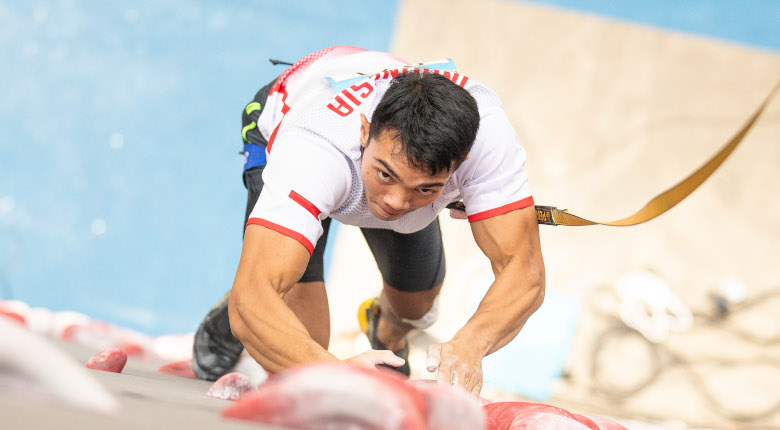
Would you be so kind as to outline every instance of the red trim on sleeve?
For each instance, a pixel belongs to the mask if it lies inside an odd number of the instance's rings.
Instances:
[[[310,241],[303,235],[290,229],[261,218],[250,218],[245,226],[249,226],[250,224],[259,225],[271,229],[300,242],[309,251],[310,255],[313,253],[314,247]]]
[[[519,201],[496,208],[468,216],[468,221],[473,222],[504,214],[512,211],[534,205],[534,201],[532,195]]]
[[[316,218],[319,220],[318,216],[319,216],[321,212],[316,206],[296,192],[291,190],[289,197],[294,201],[300,205],[309,212]]]

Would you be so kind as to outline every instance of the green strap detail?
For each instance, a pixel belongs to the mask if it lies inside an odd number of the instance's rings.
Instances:
[[[256,124],[253,120],[253,122],[244,127],[243,126],[242,132],[243,140],[247,142],[248,142],[246,135],[247,132],[252,129],[256,127]]]
[[[258,102],[254,102],[250,103],[246,106],[245,111],[247,115],[254,111],[262,109],[261,108],[261,104]]]

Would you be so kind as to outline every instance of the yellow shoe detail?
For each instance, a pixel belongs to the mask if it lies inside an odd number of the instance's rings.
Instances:
[[[357,316],[360,328],[363,333],[367,333],[368,329],[368,319],[367,312],[370,308],[370,310],[378,315],[379,313],[379,299],[377,298],[366,299],[358,308]]]

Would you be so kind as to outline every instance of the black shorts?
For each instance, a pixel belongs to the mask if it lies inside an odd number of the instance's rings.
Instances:
[[[404,234],[385,229],[360,228],[362,233],[376,261],[384,282],[394,288],[406,292],[414,292],[431,290],[442,283],[445,275],[445,260],[440,226],[438,218],[425,228],[415,233]],[[304,274],[299,282],[324,281],[323,257],[331,219],[327,218],[322,221],[323,233],[317,242]],[[244,171],[243,180],[248,192],[247,204],[244,224],[245,226],[251,212],[255,205],[263,187],[262,172],[265,166],[260,165]],[[267,142],[252,124],[259,116],[262,109],[247,114],[243,111],[242,130],[246,130],[244,143],[265,147]],[[273,82],[258,91],[253,101],[259,103],[263,107]]]

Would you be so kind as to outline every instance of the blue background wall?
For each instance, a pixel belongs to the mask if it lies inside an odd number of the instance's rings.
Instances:
[[[395,13],[396,2],[340,1],[338,10],[327,6],[327,2],[83,1],[0,2],[0,212],[0,297],[21,299],[33,305],[82,311],[89,315],[153,333],[194,330],[198,320],[231,285],[240,252],[246,194],[241,181],[240,111],[261,86],[283,71],[285,66],[271,66],[268,57],[292,60],[333,44],[358,44],[369,49],[388,50]]]
[[[0,1],[0,214],[0,298],[13,298],[58,310],[69,309],[155,334],[192,331],[212,303],[230,288],[240,252],[245,195],[241,180],[240,111],[257,89],[284,70],[268,64],[269,57],[292,61],[310,52],[335,44],[350,44],[378,50],[389,49],[397,9],[396,1],[369,2],[361,1],[240,2],[172,1],[72,1]],[[543,2],[681,30],[698,32],[780,51],[780,1],[731,2],[727,1],[627,2],[599,1],[575,2],[562,0]]]

